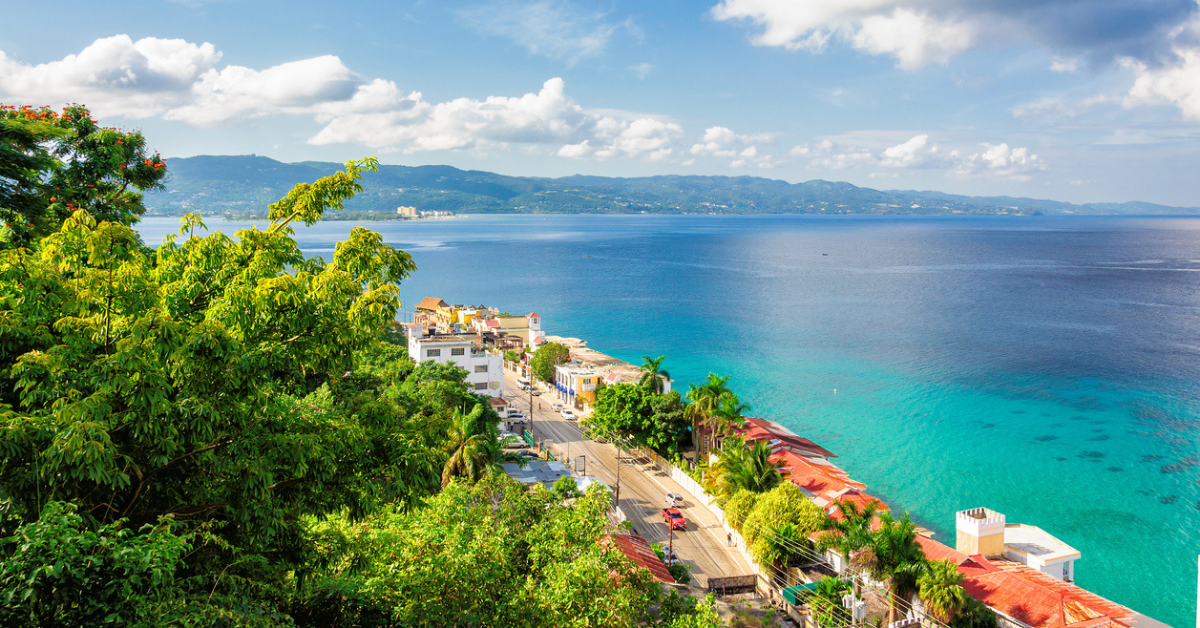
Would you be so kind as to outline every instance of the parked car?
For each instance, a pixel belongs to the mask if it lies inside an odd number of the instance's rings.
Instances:
[[[577,420],[577,417],[571,409],[565,409],[560,412],[563,418],[569,421]]]
[[[531,395],[536,396],[540,396],[542,391],[535,389],[531,391]]]
[[[553,404],[552,405],[552,410],[558,412],[563,410],[563,405],[559,403],[555,403]]]
[[[665,494],[665,502],[668,507],[673,507],[684,504],[684,500],[683,496],[677,493],[669,493],[671,492]]]
[[[664,522],[673,529],[681,529],[686,530],[687,526],[687,522],[679,509],[675,508],[663,508],[662,510]]]
[[[521,412],[515,411],[510,411],[506,419],[513,422],[518,422],[526,420],[527,418],[525,414]]]

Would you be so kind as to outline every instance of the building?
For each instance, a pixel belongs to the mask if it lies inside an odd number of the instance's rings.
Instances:
[[[918,536],[917,540],[929,560],[950,560],[964,576],[963,586],[967,593],[995,611],[1001,628],[1168,628],[1165,624],[1072,584],[1075,560],[1079,559],[1079,552],[1035,526],[1007,523],[1003,514],[983,507],[956,512],[956,545],[953,549],[925,535]]]
[[[418,363],[431,361],[443,364],[452,363],[467,371],[467,381],[477,394],[498,397],[502,396],[504,383],[501,353],[479,349],[475,345],[475,335],[443,334],[431,333],[425,325],[414,323],[408,326],[408,346],[409,356]]]
[[[631,560],[636,566],[647,569],[655,580],[663,584],[674,585],[675,581],[666,567],[650,545],[643,537],[632,534],[613,534],[601,540],[602,544],[614,546]]]
[[[418,210],[414,207],[406,206],[402,206],[397,208],[397,214],[405,218],[412,219],[418,217]]]
[[[575,338],[552,336],[544,336],[544,341],[561,344],[571,352],[569,362],[556,366],[553,388],[559,398],[586,412],[595,401],[598,388],[603,385],[611,385],[619,383],[638,383],[644,375],[641,367],[619,360],[588,347],[585,341]],[[672,381],[666,378],[661,378],[663,382],[662,391],[666,393],[671,391]]]
[[[600,373],[588,367],[570,363],[555,365],[555,378],[552,386],[555,397],[580,410],[596,402],[596,392],[602,377]]]

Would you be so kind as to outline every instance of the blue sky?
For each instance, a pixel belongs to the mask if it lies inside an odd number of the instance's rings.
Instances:
[[[6,7],[6,22],[22,26],[0,31],[0,101],[9,104],[87,103],[105,123],[145,130],[151,144],[167,157],[255,153],[286,161],[338,161],[372,155],[395,165],[442,164],[520,175],[559,176],[577,173],[622,176],[675,173],[767,176],[795,182],[821,178],[883,189],[933,189],[966,194],[1006,194],[1082,202],[1139,200],[1200,207],[1200,9],[1194,0],[731,0],[641,2],[568,0],[477,2],[253,2],[238,0],[21,3]]]

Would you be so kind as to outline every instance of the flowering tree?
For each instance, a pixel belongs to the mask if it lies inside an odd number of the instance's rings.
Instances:
[[[144,136],[139,132],[99,126],[84,106],[70,105],[58,112],[48,108],[0,106],[0,218],[5,222],[0,241],[5,246],[27,246],[54,231],[74,212],[85,211],[98,221],[132,225],[145,213],[142,192],[160,188],[166,175],[166,164],[157,154],[149,155]]]

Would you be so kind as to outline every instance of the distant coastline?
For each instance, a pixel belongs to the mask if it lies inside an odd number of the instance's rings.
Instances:
[[[576,176],[556,178],[520,177],[441,166],[382,165],[378,172],[365,174],[364,190],[346,204],[346,211],[329,216],[334,220],[387,220],[400,207],[412,207],[420,211],[451,211],[456,214],[704,214],[922,215],[1198,215],[1200,207],[1174,207],[1142,202],[1076,204],[1044,199],[964,196],[933,191],[893,190],[882,191],[841,182],[815,180],[799,183],[756,177],[674,175],[631,178]],[[155,215],[181,215],[190,211],[257,219],[265,216],[266,207],[285,195],[299,181],[312,181],[340,170],[341,164],[316,162],[284,163],[260,155],[206,156],[170,159],[170,177],[165,190],[147,194],[144,202]]]

